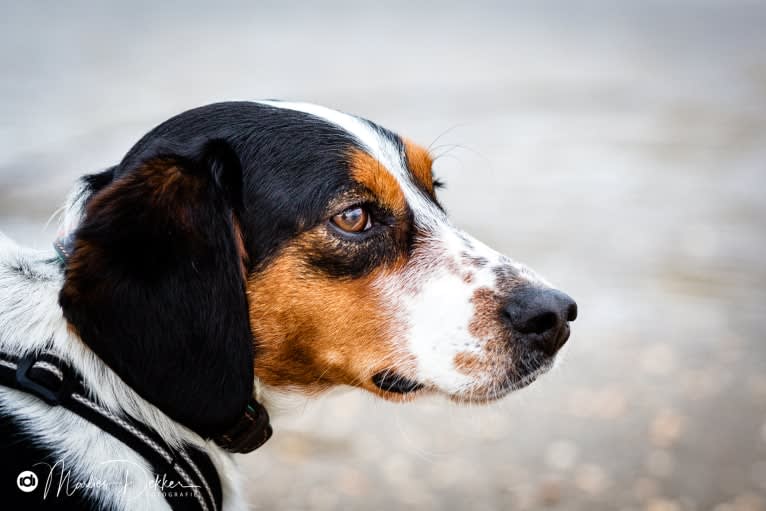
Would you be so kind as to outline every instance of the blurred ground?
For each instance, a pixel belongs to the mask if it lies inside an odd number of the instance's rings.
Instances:
[[[43,226],[75,177],[115,162],[144,131],[182,109],[216,100],[275,97],[313,101],[371,118],[436,149],[436,172],[449,184],[441,198],[459,225],[513,257],[529,264],[576,298],[582,311],[560,367],[530,388],[492,407],[458,408],[439,400],[398,407],[352,391],[304,405],[294,417],[277,422],[274,440],[244,460],[256,509],[408,509],[471,510],[527,509],[689,511],[766,510],[766,351],[762,331],[766,309],[766,3],[752,1],[554,1],[522,3],[330,3],[302,5],[282,2],[196,7],[188,3],[81,4],[76,2],[0,3],[0,230],[29,244],[45,248],[53,235]]]

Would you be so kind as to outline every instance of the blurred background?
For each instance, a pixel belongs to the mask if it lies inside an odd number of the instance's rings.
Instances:
[[[434,149],[436,174],[448,183],[440,197],[458,225],[516,259],[529,264],[578,300],[581,311],[559,367],[530,387],[492,406],[459,408],[441,399],[394,406],[353,390],[300,404],[292,415],[276,420],[276,435],[265,447],[243,458],[253,508],[289,510],[373,509],[739,511],[766,510],[766,268],[766,2],[737,0],[545,1],[519,2],[259,2],[194,4],[187,2],[0,2],[0,229],[23,244],[48,248],[56,224],[44,227],[75,178],[116,162],[146,130],[184,109],[219,100],[275,98],[311,101],[367,117]]]

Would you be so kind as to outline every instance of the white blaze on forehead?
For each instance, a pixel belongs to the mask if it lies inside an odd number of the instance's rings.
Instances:
[[[405,154],[402,148],[380,133],[368,122],[357,117],[324,107],[308,103],[264,100],[257,103],[273,107],[302,112],[324,120],[342,129],[348,133],[396,179],[404,194],[409,206],[413,213],[415,223],[421,228],[432,230],[440,223],[446,220],[446,216],[415,184],[407,167]]]

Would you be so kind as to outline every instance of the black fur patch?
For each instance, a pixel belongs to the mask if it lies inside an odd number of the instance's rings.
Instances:
[[[207,437],[223,430],[241,417],[253,390],[253,353],[245,291],[232,224],[233,205],[240,203],[241,173],[237,158],[225,142],[213,140],[189,144],[181,149],[163,141],[145,149],[134,168],[120,167],[118,176],[90,199],[83,222],[77,230],[74,253],[68,261],[60,301],[65,317],[76,327],[83,340],[138,393],[178,421]]]

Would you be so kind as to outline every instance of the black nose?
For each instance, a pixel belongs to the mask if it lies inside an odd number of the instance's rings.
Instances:
[[[504,313],[515,330],[522,334],[527,334],[534,343],[547,354],[552,355],[561,348],[568,338],[569,332],[567,322],[576,320],[577,314],[577,305],[573,299],[563,292],[548,288],[524,287],[513,291],[509,302],[504,309]]]

